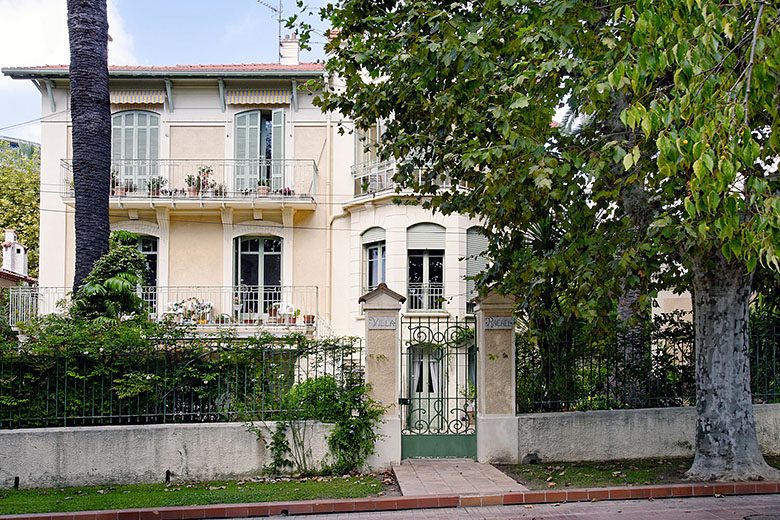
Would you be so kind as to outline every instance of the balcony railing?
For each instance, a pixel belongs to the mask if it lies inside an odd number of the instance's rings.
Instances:
[[[317,293],[318,289],[314,286],[142,286],[137,289],[137,294],[145,303],[151,319],[160,321],[170,320],[176,323],[212,327],[272,327],[303,328],[314,327],[318,322]],[[69,306],[71,293],[70,287],[13,287],[10,291],[9,320],[10,324],[24,323],[38,316],[62,312]]]
[[[394,188],[395,184],[392,179],[396,166],[395,161],[374,161],[355,165],[352,168],[352,172],[354,187],[354,195],[357,196],[380,192],[389,189]]]
[[[352,166],[352,173],[355,197],[381,192],[387,190],[392,190],[396,188],[397,183],[393,181],[393,177],[396,171],[396,163],[393,159],[388,161],[375,161],[363,163]],[[451,187],[452,185],[446,177],[442,177],[439,181],[441,187]],[[415,170],[415,174],[418,182],[422,182],[422,170]],[[467,185],[459,183],[458,188],[468,189]]]
[[[408,283],[408,294],[407,307],[408,311],[443,311],[445,302],[444,295],[444,283]]]
[[[111,173],[111,197],[118,198],[277,198],[286,200],[300,198],[313,199],[316,195],[317,169],[314,160],[299,159],[267,160],[263,159],[247,160],[208,159],[200,160],[168,159],[142,160],[112,160]],[[74,197],[72,160],[61,160],[61,166],[64,197]]]

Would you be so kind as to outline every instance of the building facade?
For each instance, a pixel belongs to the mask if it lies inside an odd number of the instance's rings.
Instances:
[[[226,325],[248,334],[260,328],[279,331],[302,329],[320,334],[363,335],[364,325],[358,298],[382,282],[408,298],[403,312],[423,316],[464,316],[474,287],[464,277],[476,273],[481,264],[466,257],[484,246],[471,220],[461,216],[441,216],[418,207],[393,204],[393,198],[412,194],[397,193],[392,180],[394,164],[381,162],[364,144],[377,136],[356,136],[350,121],[323,112],[312,103],[316,95],[305,85],[313,78],[332,83],[322,64],[298,62],[298,42],[288,38],[282,41],[282,60],[277,64],[109,67],[112,120],[111,229],[135,232],[139,237],[137,247],[149,260],[149,275],[139,293],[147,303],[152,317],[191,321],[206,331]],[[37,313],[53,312],[73,282],[75,257],[73,176],[68,74],[66,65],[3,69],[6,76],[35,83],[42,95],[40,275],[35,297]]]

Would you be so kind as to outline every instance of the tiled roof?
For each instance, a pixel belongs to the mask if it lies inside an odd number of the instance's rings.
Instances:
[[[24,276],[4,269],[0,269],[0,278],[1,278],[17,282],[21,281],[29,283],[36,283],[37,281],[36,279]]]

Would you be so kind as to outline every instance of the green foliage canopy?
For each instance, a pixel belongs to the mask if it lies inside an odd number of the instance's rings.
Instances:
[[[17,149],[13,149],[5,142],[0,141],[0,225],[4,229],[15,229],[21,243],[28,247],[28,272],[31,277],[37,277],[38,269],[39,209],[40,191],[40,151],[33,148],[28,156]]]
[[[495,280],[501,288],[534,300],[547,289],[546,280],[563,279],[570,315],[588,319],[612,312],[614,298],[628,287],[642,288],[644,300],[659,288],[686,285],[695,261],[715,258],[753,270],[759,261],[777,271],[780,222],[777,179],[771,167],[780,151],[778,97],[780,90],[780,21],[777,5],[762,2],[668,1],[605,2],[492,0],[482,2],[342,0],[322,10],[337,32],[329,44],[328,69],[337,86],[326,90],[319,101],[323,108],[340,112],[364,129],[385,120],[380,155],[400,161],[396,180],[428,196],[425,203],[445,213],[457,212],[483,218],[495,266],[481,281]],[[533,224],[551,217],[563,231],[554,246],[543,255],[520,255]],[[561,106],[568,106],[570,127],[554,128],[550,123]],[[447,186],[468,185],[468,191]]]

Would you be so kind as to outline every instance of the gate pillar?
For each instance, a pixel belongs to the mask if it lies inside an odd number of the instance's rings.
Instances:
[[[513,297],[501,295],[491,290],[485,297],[479,299],[476,304],[476,317],[478,358],[477,391],[477,457],[480,462],[493,462],[518,463],[518,420],[516,416],[516,402],[515,331],[513,315],[515,301]]]
[[[399,463],[401,458],[401,420],[398,403],[400,386],[401,367],[399,334],[400,328],[400,308],[407,298],[390,290],[385,284],[381,283],[376,289],[359,298],[359,303],[363,303],[363,309],[365,317],[365,378],[367,383],[371,385],[370,396],[385,407],[385,413],[381,418],[382,422],[377,427],[381,436],[375,447],[376,453],[367,459],[369,466],[374,469],[387,468],[394,463]]]

